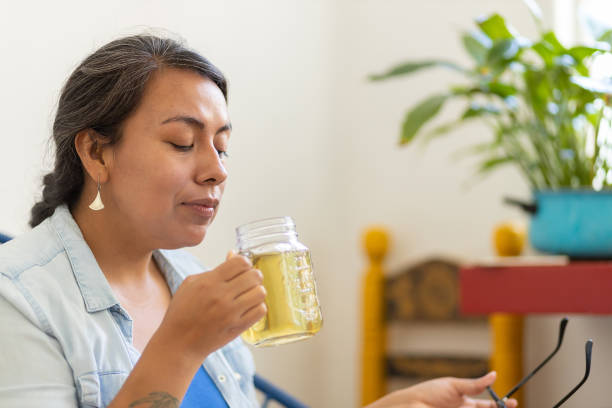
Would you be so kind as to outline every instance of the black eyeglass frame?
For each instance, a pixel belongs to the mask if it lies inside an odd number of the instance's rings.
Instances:
[[[515,393],[545,365],[550,361],[560,348],[563,340],[566,327],[569,319],[565,316],[560,323],[558,340],[557,345],[551,354],[545,359],[533,370],[528,374],[516,385],[507,393],[501,398],[496,394],[490,386],[487,387],[487,391],[491,397],[496,403],[499,408],[507,408],[505,401]],[[585,355],[586,363],[585,374],[580,382],[552,408],[558,408],[572,396],[586,381],[590,373],[593,340],[589,338],[585,344]]]

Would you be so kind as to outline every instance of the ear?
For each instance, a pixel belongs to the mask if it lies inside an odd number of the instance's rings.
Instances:
[[[103,137],[91,129],[86,129],[78,132],[74,140],[76,151],[80,158],[86,173],[90,176],[93,181],[97,183],[99,178],[100,183],[106,183],[109,177],[108,168],[108,164],[104,157],[108,155],[103,154],[105,150],[109,147],[104,141]]]

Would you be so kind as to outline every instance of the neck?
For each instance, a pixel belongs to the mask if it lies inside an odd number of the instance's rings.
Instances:
[[[156,270],[152,256],[152,249],[142,245],[143,240],[135,235],[136,228],[132,228],[116,216],[111,208],[106,208],[99,211],[91,210],[83,200],[79,200],[71,212],[95,258],[102,271],[111,285],[115,284],[128,285],[147,281]]]

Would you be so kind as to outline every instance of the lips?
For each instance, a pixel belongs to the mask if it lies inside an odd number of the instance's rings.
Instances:
[[[215,198],[209,197],[206,198],[196,199],[184,202],[181,204],[188,205],[201,206],[205,207],[216,208],[219,202],[219,200]]]
[[[217,198],[207,197],[209,198],[196,199],[184,202],[181,204],[183,205],[202,217],[209,218],[213,216],[216,208],[219,202]]]

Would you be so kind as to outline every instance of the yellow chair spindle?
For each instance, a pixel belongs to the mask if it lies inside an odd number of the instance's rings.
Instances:
[[[362,303],[363,307],[362,314],[363,318],[362,329],[362,367],[361,390],[361,403],[363,407],[386,394],[385,376],[385,363],[386,331],[384,321],[385,317],[384,308],[384,284],[383,261],[389,246],[389,234],[385,228],[374,227],[366,230],[362,239],[369,263],[362,281]]]

